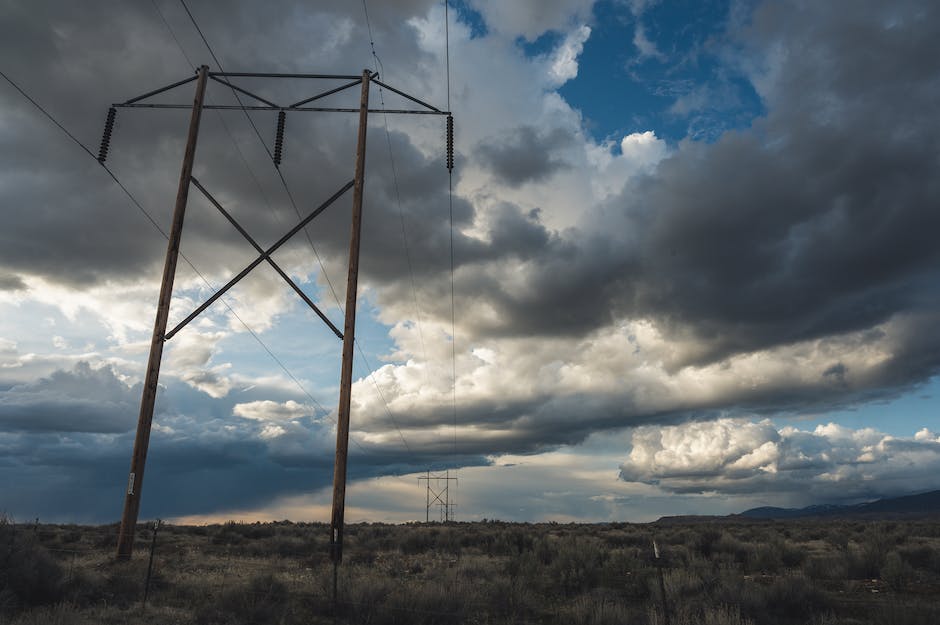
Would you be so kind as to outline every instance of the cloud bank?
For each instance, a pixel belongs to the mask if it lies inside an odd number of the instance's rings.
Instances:
[[[940,467],[940,437],[924,428],[911,438],[896,438],[869,428],[855,430],[832,423],[807,431],[790,426],[777,429],[768,419],[760,422],[720,419],[715,421],[674,426],[637,428],[632,435],[632,449],[621,467],[620,476],[624,481],[652,484],[669,493],[712,493],[728,495],[758,495],[769,498],[785,496],[804,502],[822,501],[835,502],[879,498],[901,492],[928,490],[936,485],[933,476]]]

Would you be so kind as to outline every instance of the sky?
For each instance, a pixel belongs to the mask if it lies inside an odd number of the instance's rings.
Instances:
[[[127,191],[9,82],[14,83],[95,154],[108,106],[191,76],[196,64],[236,72],[356,74],[379,70],[382,81],[455,115],[455,169],[449,182],[441,117],[372,114],[369,124],[346,520],[401,522],[425,518],[426,472],[449,472],[458,520],[647,521],[673,514],[727,514],[758,506],[849,503],[940,488],[940,124],[940,7],[930,0],[805,2],[798,0],[459,0],[446,6],[440,0],[231,2],[225,12],[206,0],[121,2],[5,1],[0,7],[0,212],[0,512],[17,519],[104,524],[120,518],[166,244],[190,113],[163,109],[119,109],[106,164]],[[326,521],[329,517],[341,343],[268,266],[261,266],[165,346],[140,516],[193,523],[238,520]],[[270,244],[353,177],[357,119],[345,113],[288,113],[280,173],[271,162],[276,115],[236,110],[204,112],[193,174],[262,245]],[[190,194],[170,318],[173,326],[254,258],[254,251],[195,189]],[[342,325],[351,202],[347,193],[273,257],[338,326]],[[293,103],[339,83],[240,78],[237,84],[277,103]],[[409,102],[373,84],[372,106],[403,109]],[[191,103],[191,82],[153,99],[162,103]],[[236,106],[231,90],[212,82],[206,101]],[[356,89],[321,102],[355,107]]]

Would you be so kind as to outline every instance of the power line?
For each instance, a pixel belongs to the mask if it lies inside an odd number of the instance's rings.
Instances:
[[[450,74],[450,63],[449,40],[449,0],[444,0],[444,16],[445,38],[445,56],[446,76],[447,98],[447,111],[451,110]]]
[[[453,450],[455,457],[457,453],[457,407],[456,386],[457,380],[456,357],[456,318],[455,295],[455,269],[454,236],[453,189],[453,181],[452,168],[448,166],[448,182],[449,192],[448,196],[449,212],[451,295],[452,347],[452,393],[454,437],[453,442]],[[448,0],[444,0],[445,14],[445,51],[446,73],[447,108],[451,111],[451,84],[450,69]]]
[[[356,340],[355,345],[366,366],[366,368],[385,407],[386,413],[388,417],[395,427],[403,444],[408,452],[411,453],[411,448],[407,442],[401,429],[393,416],[389,406],[381,389],[374,377],[374,373],[370,364],[360,344]]]
[[[269,198],[255,172],[248,162],[245,155],[225,120],[224,116],[220,110],[216,110],[216,114],[222,126],[233,145],[240,159],[259,192],[268,210],[274,217],[278,224],[282,224],[283,222],[279,212],[272,205]],[[191,60],[159,6],[156,0],[150,0],[163,23],[188,65],[195,71],[196,66]],[[206,98],[211,103],[211,99],[207,94]]]
[[[456,392],[456,330],[455,297],[453,227],[453,193],[452,170],[449,170],[450,252],[452,344],[452,395],[454,434],[453,439],[453,449],[455,457],[457,452],[457,415]],[[427,360],[423,334],[420,327],[420,310],[418,303],[414,274],[407,237],[395,165],[388,124],[387,115],[383,115],[386,136],[401,224],[406,256],[411,280],[412,291],[415,304],[419,336],[425,356]],[[446,67],[447,111],[451,110],[448,1],[444,0],[445,12],[445,51]],[[382,63],[376,52],[373,32],[369,18],[366,0],[362,0],[363,7],[369,38],[371,51],[377,65],[381,67]],[[384,110],[384,101],[383,92],[380,85],[380,100]]]
[[[416,321],[425,362],[427,358],[426,348],[420,322],[420,308],[418,304],[416,285],[401,200],[387,116],[383,114],[384,126],[398,209],[402,231],[402,235],[409,272],[416,313]],[[452,341],[452,360],[454,433],[453,448],[456,456],[457,442],[456,381],[456,356],[455,307],[453,233],[453,196],[452,173],[449,167],[450,246]],[[384,68],[375,48],[374,36],[369,18],[366,0],[362,0],[363,10],[368,31],[371,52],[376,64],[376,71],[381,67],[384,75]],[[447,87],[447,110],[450,111],[450,74],[449,51],[449,33],[447,21],[447,0],[445,0],[446,79]],[[385,108],[383,91],[380,85],[379,89],[381,108]],[[381,391],[376,383],[376,388],[381,396]],[[365,356],[360,347],[360,352],[365,360]],[[457,478],[450,478],[448,473],[447,481]]]
[[[26,99],[85,152],[90,156],[97,161],[97,156],[93,153],[63,125],[54,117],[41,105],[26,92],[4,72],[0,69],[0,75]],[[101,164],[110,174],[110,169],[102,163]]]
[[[428,360],[426,346],[421,323],[421,313],[418,300],[415,276],[406,227],[406,223],[401,201],[400,191],[390,137],[387,115],[383,114],[386,139],[393,178],[394,187],[405,254],[409,272],[416,317],[416,325],[425,363]],[[380,86],[380,96],[381,106],[384,110],[384,100]]]
[[[369,16],[368,11],[367,4],[366,0],[362,0],[363,10],[366,22],[367,29],[369,36],[370,47],[372,54],[376,61],[378,61],[378,58],[376,54],[375,49],[373,33]]]
[[[398,180],[388,121],[388,115],[383,112],[383,118],[386,141],[393,180],[396,201],[402,233],[402,237],[410,279],[416,317],[416,325],[424,359],[427,363],[427,352],[421,322],[421,314],[418,300],[416,283],[409,243],[407,235],[406,224],[401,199],[400,188]],[[366,0],[362,0],[363,8],[369,37],[371,52],[376,64],[375,69],[378,70],[382,63],[376,52],[373,33],[369,18]],[[384,91],[379,84],[380,108],[384,111],[385,107],[384,98]],[[384,75],[384,66],[382,70]]]
[[[407,263],[411,279],[412,293],[415,305],[417,326],[424,356],[427,361],[425,344],[420,324],[420,310],[418,303],[413,267],[409,248],[397,174],[390,137],[387,115],[383,112],[384,126],[393,180]],[[357,340],[357,347],[369,371],[369,375],[385,405],[387,415],[394,425],[409,452],[410,448],[405,439],[397,422],[392,415],[391,411],[377,382],[363,350]],[[369,37],[371,52],[375,62],[374,69],[384,74],[384,67],[376,51],[371,23],[369,18],[366,0],[362,0],[363,10]],[[384,112],[384,91],[379,84],[380,107]]]
[[[191,60],[188,56],[176,35],[159,6],[156,0],[150,0],[155,10],[159,15],[167,30],[173,39],[187,63],[191,68],[195,69],[196,65]]]

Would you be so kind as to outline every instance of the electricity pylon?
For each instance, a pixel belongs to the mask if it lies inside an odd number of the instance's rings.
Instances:
[[[455,520],[454,508],[456,507],[456,502],[452,502],[450,496],[450,481],[457,482],[458,478],[449,476],[449,470],[443,475],[432,475],[428,470],[425,476],[418,477],[419,481],[423,480],[426,481],[426,522],[430,522],[430,511],[432,507],[438,506],[439,510],[439,522],[449,522]]]
[[[203,64],[194,76],[111,106],[108,113],[98,159],[103,163],[107,158],[117,108],[191,109],[191,116],[165,261],[126,492],[117,547],[117,558],[131,558],[140,502],[164,342],[169,340],[262,262],[271,266],[343,342],[331,519],[330,555],[335,567],[342,561],[342,554],[353,357],[354,346],[368,114],[372,112],[387,114],[425,114],[447,116],[447,168],[452,169],[453,123],[451,115],[380,81],[377,74],[364,69],[361,75],[290,74],[228,72],[212,72]],[[276,165],[280,163],[286,112],[308,112],[359,113],[359,120],[354,177],[271,246],[263,249],[192,174],[202,111],[209,109],[278,112],[278,122],[273,159]],[[260,255],[175,327],[167,333],[169,310],[190,186],[195,186],[224,216]],[[278,265],[271,255],[351,188],[353,199],[344,327],[341,333]],[[348,82],[286,106],[274,103],[232,83],[231,79],[248,77],[258,79],[343,80]],[[251,98],[256,104],[234,106],[204,104],[207,83],[210,79]],[[369,109],[369,91],[372,82],[422,107],[418,109]],[[359,108],[309,106],[312,102],[355,86],[361,85]],[[192,105],[152,103],[144,101],[193,81],[197,84]]]

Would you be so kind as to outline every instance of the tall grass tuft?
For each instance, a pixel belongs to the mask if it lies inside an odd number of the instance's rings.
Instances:
[[[45,548],[38,543],[35,534],[31,532],[18,531],[12,521],[3,516],[0,519],[0,613],[11,613],[24,608],[55,603],[63,599],[65,577],[61,566],[52,557]]]

